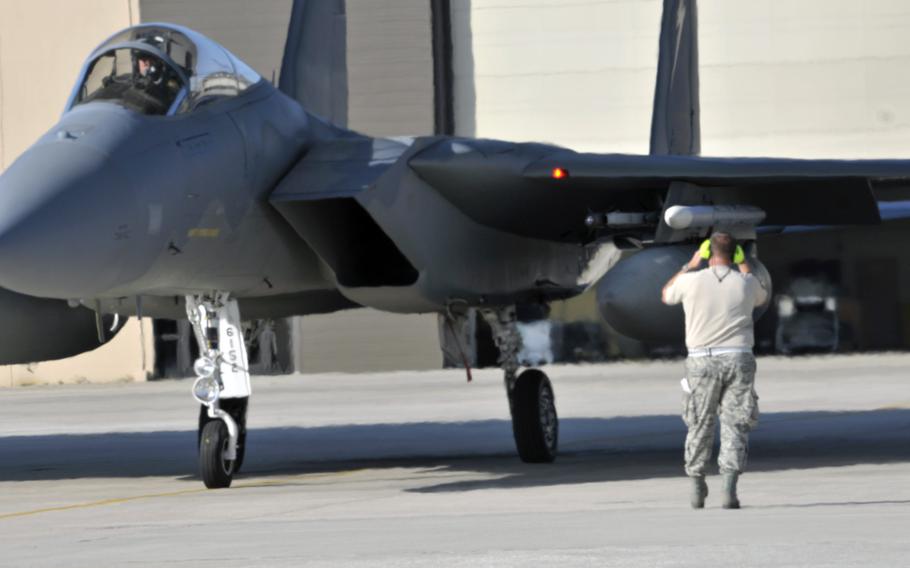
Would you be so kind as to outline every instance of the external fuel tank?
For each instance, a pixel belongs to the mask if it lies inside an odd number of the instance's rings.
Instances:
[[[665,306],[661,299],[661,291],[666,282],[690,260],[697,247],[693,245],[673,245],[646,249],[622,261],[605,275],[597,285],[597,299],[600,312],[605,321],[614,329],[621,334],[643,342],[662,343],[684,341],[684,316],[682,306]],[[754,247],[747,247],[747,257],[753,272],[767,289],[771,290],[771,277],[764,265],[754,256]],[[754,315],[756,320],[765,312],[767,304],[756,309]]]

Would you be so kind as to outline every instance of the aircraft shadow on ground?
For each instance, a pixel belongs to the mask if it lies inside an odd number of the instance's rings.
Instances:
[[[523,464],[514,454],[509,420],[492,420],[457,423],[410,423],[250,429],[246,463],[238,480],[285,475],[370,469],[411,468],[422,470],[447,473],[472,472],[483,474],[481,479],[451,481],[410,489],[417,492],[464,491],[494,487],[509,488],[656,478],[682,475],[682,446],[685,428],[677,415],[604,418],[569,418],[561,420],[561,455],[555,464]],[[162,431],[158,432],[0,437],[0,481],[14,481],[163,476],[196,480],[196,431]],[[769,471],[910,461],[910,410],[899,409],[858,412],[766,413],[752,439],[750,471]]]

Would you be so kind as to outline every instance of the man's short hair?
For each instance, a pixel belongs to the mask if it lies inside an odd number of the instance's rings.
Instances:
[[[720,257],[732,262],[734,252],[736,248],[736,241],[729,233],[721,232],[715,232],[711,237],[711,252],[712,256]]]

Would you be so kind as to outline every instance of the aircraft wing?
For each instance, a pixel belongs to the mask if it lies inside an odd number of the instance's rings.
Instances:
[[[880,201],[878,204],[879,212],[882,223],[886,223],[910,219],[910,201]],[[807,232],[813,232],[823,230],[836,230],[840,226],[825,225],[821,226],[817,225],[801,225],[775,226],[765,225],[758,230],[761,234],[770,236],[782,234],[787,234]]]
[[[585,220],[589,214],[613,211],[660,211],[671,205],[754,205],[766,211],[765,226],[877,224],[880,220],[879,209],[871,188],[877,184],[910,185],[910,160],[810,160],[767,158],[727,158],[579,153],[553,146],[464,139],[434,139],[410,157],[409,167],[469,217],[484,225],[533,238],[567,242],[591,239]],[[670,192],[673,186],[684,190]]]

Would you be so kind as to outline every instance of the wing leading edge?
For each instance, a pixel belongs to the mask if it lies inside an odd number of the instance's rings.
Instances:
[[[490,140],[439,139],[409,159],[410,167],[461,211],[478,222],[491,227],[534,238],[567,242],[591,240],[591,233],[584,221],[591,212],[658,212],[670,205],[754,205],[766,211],[765,225],[828,225],[877,224],[881,216],[871,186],[881,182],[910,184],[910,160],[814,160],[763,158],[727,158],[579,153],[556,147],[537,144],[515,144]],[[669,193],[671,185],[685,184],[687,191]]]

